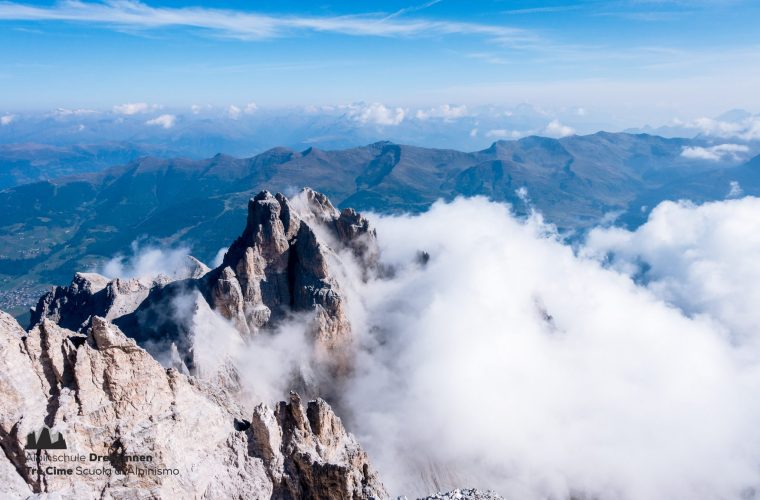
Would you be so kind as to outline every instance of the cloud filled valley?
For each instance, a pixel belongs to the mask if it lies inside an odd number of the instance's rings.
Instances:
[[[751,498],[760,483],[760,437],[756,424],[760,411],[755,395],[760,388],[760,347],[755,336],[760,318],[756,308],[760,267],[757,263],[760,199],[748,197],[700,205],[667,201],[654,209],[648,221],[638,229],[596,228],[584,242],[568,245],[537,212],[522,220],[510,214],[510,206],[475,198],[435,203],[430,210],[417,216],[370,216],[380,244],[380,264],[370,277],[351,252],[336,245],[328,264],[345,297],[354,343],[352,370],[333,390],[330,401],[370,456],[391,494],[417,495],[464,486],[493,489],[508,498],[599,498],[603,499],[708,498]],[[183,295],[174,305],[192,317],[197,371],[211,377],[227,359],[233,363],[251,398],[271,403],[287,396],[294,374],[317,387],[328,380],[308,341],[311,315],[294,315],[242,343],[233,323],[210,309],[199,295]],[[323,241],[332,242],[326,228],[316,229]]]

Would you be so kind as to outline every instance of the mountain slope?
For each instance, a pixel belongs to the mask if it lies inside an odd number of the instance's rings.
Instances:
[[[558,139],[530,137],[516,141],[498,141],[487,149],[471,153],[399,145],[385,142],[339,151],[272,149],[252,158],[238,159],[223,155],[203,160],[145,158],[101,172],[24,185],[0,192],[0,289],[4,290],[0,305],[18,312],[31,302],[19,289],[69,281],[76,269],[90,269],[116,253],[127,251],[131,242],[146,237],[163,245],[190,244],[194,253],[207,262],[238,233],[248,199],[261,189],[290,193],[307,184],[324,193],[340,205],[381,212],[426,210],[437,198],[450,199],[458,195],[481,195],[512,203],[517,213],[527,213],[524,193],[517,190],[526,188],[531,204],[562,229],[581,229],[597,223],[609,212],[623,212],[623,222],[634,223],[647,214],[639,209],[675,195],[714,198],[724,197],[735,174],[747,194],[759,192],[760,182],[751,167],[686,158],[680,153],[694,141],[642,135],[602,133]]]

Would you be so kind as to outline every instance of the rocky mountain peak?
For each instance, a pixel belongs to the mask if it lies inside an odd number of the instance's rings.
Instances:
[[[345,312],[345,304],[340,285],[329,268],[340,263],[339,252],[349,249],[368,266],[373,265],[370,256],[376,253],[376,237],[367,220],[353,210],[338,211],[325,195],[307,188],[291,201],[281,194],[273,195],[265,190],[250,200],[246,227],[241,236],[234,242],[225,256],[221,267],[208,275],[206,295],[214,308],[234,323],[245,333],[253,334],[262,328],[272,325],[293,312],[315,312],[314,337],[321,347],[329,350],[344,346],[350,339],[350,329]]]
[[[245,410],[253,402],[242,388],[238,367],[215,350],[232,330],[234,350],[258,334],[274,335],[280,322],[296,315],[307,320],[307,334],[327,381],[350,369],[352,340],[346,299],[336,272],[346,259],[356,259],[369,271],[377,252],[374,232],[365,218],[350,208],[339,212],[325,195],[306,189],[293,199],[263,191],[250,200],[245,229],[229,248],[220,266],[212,271],[191,256],[180,275],[111,280],[96,273],[77,273],[69,286],[56,288],[41,298],[26,333],[12,319],[0,313],[0,359],[9,377],[0,377],[0,421],[0,439],[7,461],[0,460],[0,470],[21,498],[33,493],[64,492],[65,498],[93,498],[104,493],[125,498],[146,491],[155,497],[359,499],[388,497],[365,453],[325,400],[317,398],[304,405],[296,392],[273,408],[264,404]],[[110,457],[132,454],[151,455],[160,466],[177,471],[165,477],[120,475],[115,479],[92,476],[84,480],[50,476],[40,467],[28,472],[22,444],[26,434],[43,424],[63,433],[70,448]],[[285,383],[321,396],[336,390],[333,384],[312,387],[296,374]],[[164,367],[146,349],[159,348]]]

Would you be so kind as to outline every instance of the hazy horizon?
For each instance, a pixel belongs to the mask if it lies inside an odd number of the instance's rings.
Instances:
[[[474,6],[461,0],[435,0],[424,2],[312,3],[296,1],[254,6],[241,1],[214,3],[198,1],[189,6],[170,1],[146,2],[128,1],[0,2],[0,40],[8,49],[2,55],[0,113],[49,109],[109,109],[132,102],[174,108],[209,105],[225,108],[256,102],[259,108],[348,105],[359,102],[380,103],[393,109],[432,108],[439,106],[516,106],[523,102],[544,109],[585,109],[599,121],[625,128],[716,116],[732,108],[760,109],[760,69],[746,61],[758,60],[760,39],[755,24],[760,6],[744,0],[666,0],[486,1]]]

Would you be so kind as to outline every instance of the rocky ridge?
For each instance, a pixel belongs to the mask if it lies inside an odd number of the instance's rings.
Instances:
[[[39,300],[27,332],[5,313],[0,313],[0,394],[4,395],[0,404],[0,475],[13,499],[54,492],[66,498],[205,498],[313,498],[340,499],[383,498],[388,496],[363,450],[325,401],[318,398],[304,405],[296,392],[273,408],[261,403],[254,407],[240,390],[239,375],[233,366],[225,365],[211,377],[193,363],[200,353],[192,327],[200,315],[219,315],[233,324],[241,341],[269,330],[295,313],[310,316],[309,330],[314,349],[337,374],[345,364],[352,341],[344,297],[333,270],[345,252],[370,269],[376,258],[375,236],[366,219],[352,210],[337,211],[325,196],[306,189],[293,201],[264,191],[251,200],[246,228],[228,251],[221,266],[211,271],[192,257],[181,272],[172,276],[111,280],[95,273],[78,273],[68,287],[56,287]],[[65,436],[69,453],[93,454],[103,460],[67,465],[111,473],[80,475],[55,474],[43,453],[23,449],[28,435],[46,427]],[[145,348],[169,338],[172,358],[162,366]],[[178,297],[192,297],[188,317],[181,318],[172,310]],[[151,457],[144,474],[131,473],[129,457]]]

